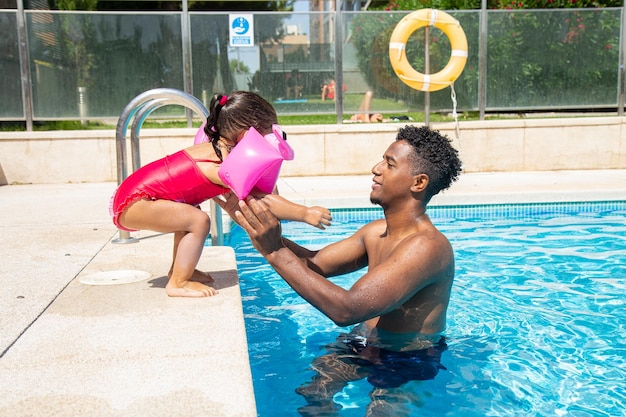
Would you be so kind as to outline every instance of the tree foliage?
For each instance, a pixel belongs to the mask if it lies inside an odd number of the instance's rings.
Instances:
[[[519,9],[548,9],[571,8],[589,8],[618,7],[622,7],[622,0],[487,0],[487,9],[502,9],[506,10]],[[377,7],[380,10],[416,10],[424,8],[430,8],[442,10],[464,10],[481,9],[482,0],[465,0],[461,1],[455,0],[390,0],[386,5]]]
[[[487,57],[487,82],[488,106],[504,108],[513,104],[530,109],[547,103],[566,106],[583,103],[602,105],[614,99],[617,84],[620,22],[619,10],[606,8],[622,4],[614,0],[591,1],[587,0],[540,0],[498,1],[490,0],[487,5],[493,10],[500,10],[489,14]],[[461,2],[450,0],[392,0],[377,13],[357,15],[352,22],[352,37],[357,53],[359,70],[377,95],[410,102],[419,94],[403,84],[394,73],[388,58],[388,47],[391,34],[401,18],[411,11],[426,8],[449,10],[460,23],[468,39],[469,57],[463,73],[456,82],[459,103],[472,107],[477,103],[479,26],[479,13],[453,13],[462,9],[480,9],[480,0],[468,0]],[[429,54],[431,73],[445,67],[450,55],[449,41],[444,33],[435,28],[430,30]],[[416,30],[406,44],[406,54],[412,67],[422,73],[425,66],[424,30]],[[450,103],[448,91],[431,93],[431,102],[436,109],[439,102]],[[542,8],[550,10],[525,10]]]
[[[199,40],[197,45],[191,45],[194,50],[192,54],[203,71],[194,75],[194,82],[211,91],[218,74],[225,91],[232,91],[235,86],[232,67],[228,58],[229,36],[228,19],[223,16],[216,19],[209,19],[212,24],[197,29],[199,35],[194,38]],[[94,57],[93,49],[99,47],[94,40],[94,31],[92,26],[72,27],[62,23],[58,33],[61,43],[64,65],[69,65],[69,69],[78,73],[78,84],[88,86],[91,73],[107,70],[103,68],[98,69]],[[51,9],[85,11],[179,11],[182,6],[182,1],[109,1],[87,0],[48,0]],[[203,11],[231,13],[242,12],[292,11],[295,0],[265,1],[191,1],[187,2],[189,10],[198,12]],[[280,14],[264,16],[263,25],[255,26],[255,36],[258,42],[263,42],[269,39],[279,40],[284,34]],[[163,62],[156,62],[157,66],[163,66]],[[158,56],[159,52],[155,50],[153,56]],[[167,73],[168,69],[164,67],[163,71]]]
[[[74,0],[49,0],[49,4],[52,9],[65,10],[102,11],[157,11],[182,10],[182,1],[130,1]],[[267,1],[199,1],[190,0],[188,3],[189,10],[204,11],[292,11],[295,0]]]

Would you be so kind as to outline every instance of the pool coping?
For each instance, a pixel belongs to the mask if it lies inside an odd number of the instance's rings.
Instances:
[[[167,298],[163,288],[171,256],[171,236],[140,232],[133,234],[141,243],[124,245],[111,243],[118,235],[107,214],[108,200],[115,187],[115,183],[82,183],[78,184],[16,185],[0,187],[0,234],[5,252],[0,277],[0,314],[0,410],[7,415],[56,415],[88,413],[93,416],[152,414],[200,414],[208,416],[256,416],[256,410],[234,252],[229,247],[207,247],[203,255],[200,267],[215,274],[221,295],[209,299],[187,300]],[[446,192],[434,198],[431,205],[452,205],[581,201],[626,200],[626,170],[465,174]],[[371,180],[369,176],[289,177],[279,179],[280,194],[296,202],[333,208],[370,207],[369,194]],[[153,278],[136,283],[103,287],[81,284],[80,279],[94,272],[129,268],[149,271]]]
[[[569,171],[541,171],[505,173],[501,172],[462,173],[458,181],[447,190],[433,197],[428,206],[455,205],[481,205],[509,203],[513,204],[546,202],[601,201],[622,200],[626,199],[626,170],[607,170]],[[300,177],[279,178],[278,186],[281,194],[290,200],[309,205],[318,205],[337,208],[351,208],[372,207],[369,198],[373,175],[362,176]]]

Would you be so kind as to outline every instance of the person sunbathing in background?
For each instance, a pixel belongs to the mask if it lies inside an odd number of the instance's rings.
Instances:
[[[382,114],[376,113],[370,113],[371,104],[373,96],[373,91],[367,91],[364,96],[362,100],[357,114],[351,116],[349,120],[352,122],[380,122],[384,121]]]

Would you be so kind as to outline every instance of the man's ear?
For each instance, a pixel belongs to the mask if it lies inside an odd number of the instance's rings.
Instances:
[[[411,187],[411,191],[415,193],[419,193],[424,191],[427,186],[429,182],[429,178],[427,174],[423,173],[416,175],[413,178],[413,184]]]

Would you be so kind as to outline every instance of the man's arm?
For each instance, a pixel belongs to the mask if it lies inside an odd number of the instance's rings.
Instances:
[[[289,246],[284,243],[280,233],[280,223],[263,204],[256,200],[250,198],[247,204],[240,202],[240,209],[236,214],[239,223],[249,235],[254,246],[297,293],[341,327],[361,322],[382,315],[398,308],[420,289],[430,284],[438,264],[432,245],[422,241],[414,240],[394,250],[388,258],[369,270],[348,291],[329,281],[323,276],[332,273],[339,273],[350,264],[363,266],[366,256],[363,240],[366,229],[362,229],[350,238],[333,244],[319,251],[308,262],[299,258]],[[316,266],[311,268],[310,262]],[[361,249],[355,249],[360,245]],[[360,253],[360,257],[354,256]]]

